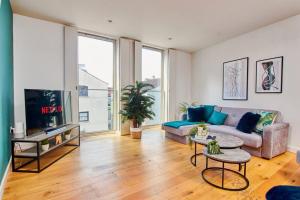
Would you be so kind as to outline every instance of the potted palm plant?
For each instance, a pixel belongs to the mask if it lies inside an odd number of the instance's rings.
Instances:
[[[153,85],[137,81],[134,85],[129,85],[123,88],[121,97],[122,107],[120,113],[122,117],[122,121],[125,122],[126,120],[130,120],[131,121],[130,130],[132,138],[136,139],[140,139],[141,137],[142,131],[141,126],[145,119],[152,119],[155,115],[151,108],[154,103],[154,97],[148,94],[147,93],[155,87]]]

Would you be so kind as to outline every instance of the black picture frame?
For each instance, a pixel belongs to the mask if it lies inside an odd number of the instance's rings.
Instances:
[[[278,57],[274,57],[266,59],[257,60],[256,63],[256,74],[255,89],[255,93],[262,94],[281,94],[283,91],[283,69],[284,57],[282,56],[276,56]],[[279,90],[277,91],[258,91],[258,63],[265,61],[271,60],[275,60],[276,59],[280,59],[281,62],[280,69],[281,74],[280,72],[281,77],[279,78],[280,82]]]
[[[245,57],[237,59],[224,62],[223,63],[223,80],[222,95],[222,99],[225,100],[243,101],[247,101],[248,99],[248,82],[249,66],[249,57]],[[240,61],[242,60],[246,60],[246,82],[245,93],[245,97],[243,98],[244,97],[238,98],[226,98],[224,94],[225,94],[225,65],[232,62]]]

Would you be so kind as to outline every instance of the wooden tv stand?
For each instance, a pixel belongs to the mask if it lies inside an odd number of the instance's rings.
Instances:
[[[75,149],[80,146],[80,125],[76,124],[70,124],[46,133],[47,132],[40,132],[34,135],[23,138],[12,138],[11,141],[12,163],[12,172],[25,172],[38,173],[42,171]],[[49,150],[42,150],[42,141],[49,141]],[[66,139],[65,135],[70,134],[70,138]]]

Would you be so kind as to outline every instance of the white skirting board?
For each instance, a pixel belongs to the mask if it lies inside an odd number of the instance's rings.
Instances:
[[[288,146],[288,151],[295,153],[298,151],[300,151],[300,147],[292,146]]]
[[[11,156],[7,166],[1,182],[0,189],[0,199],[1,199],[3,198],[4,190],[8,174],[9,169],[11,165],[11,160],[12,162]]]

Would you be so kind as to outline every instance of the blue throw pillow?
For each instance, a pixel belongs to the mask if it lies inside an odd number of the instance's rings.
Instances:
[[[193,122],[197,122],[204,121],[204,117],[205,109],[202,107],[191,107],[189,108],[188,109],[188,121]]]
[[[208,121],[208,123],[215,125],[223,125],[228,115],[228,114],[216,111],[214,111],[210,117]]]
[[[261,116],[260,114],[256,114],[249,112],[248,112],[244,114],[240,120],[236,128],[241,131],[245,133],[251,133],[253,131],[257,124]]]
[[[208,122],[208,121],[210,117],[214,111],[214,107],[216,106],[210,105],[204,105],[200,107],[203,107],[205,109],[204,114],[204,121],[207,122]]]

